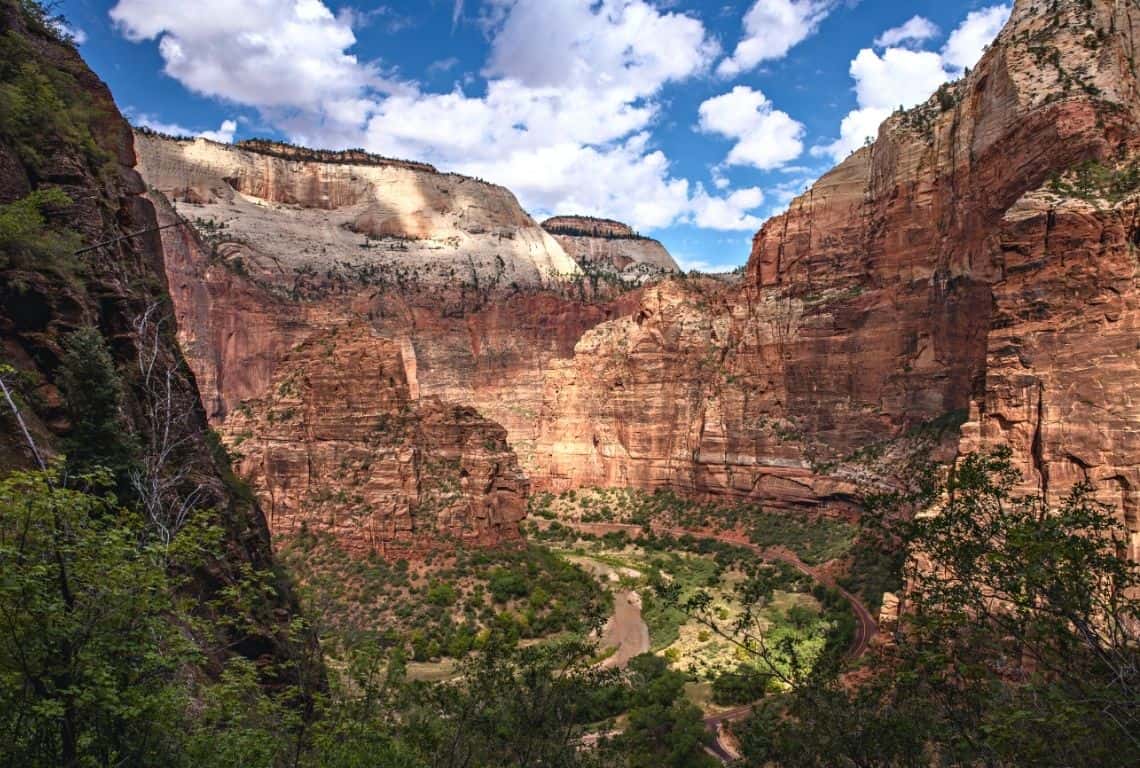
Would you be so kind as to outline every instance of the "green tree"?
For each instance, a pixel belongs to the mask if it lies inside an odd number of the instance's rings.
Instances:
[[[700,710],[684,697],[685,675],[669,669],[666,660],[651,654],[644,654],[629,661],[633,687],[628,715],[629,725],[618,741],[631,768],[697,768],[718,766],[717,762],[703,750],[710,736],[705,728]]]
[[[69,469],[78,474],[100,467],[107,468],[113,473],[120,488],[126,488],[128,472],[135,463],[136,447],[124,427],[122,410],[123,394],[122,383],[102,335],[93,327],[88,326],[75,331],[65,338],[58,379],[72,427],[66,445]]]
[[[170,727],[180,716],[185,702],[172,682],[178,670],[194,656],[170,619],[174,606],[172,586],[158,554],[142,544],[141,519],[117,506],[112,497],[63,488],[54,472],[20,472],[0,482],[0,764],[26,766],[149,765],[161,763],[172,750],[170,743],[178,731]],[[104,480],[96,476],[83,478],[88,487],[99,488]]]
[[[483,651],[464,662],[462,678],[456,683],[412,689],[417,704],[408,713],[407,740],[437,768],[465,766],[546,766],[569,768],[594,764],[599,755],[578,748],[577,739],[582,725],[597,711],[593,693],[612,681],[613,673],[598,670],[590,663],[596,650],[593,645],[572,640],[545,646],[522,648],[494,637]]]

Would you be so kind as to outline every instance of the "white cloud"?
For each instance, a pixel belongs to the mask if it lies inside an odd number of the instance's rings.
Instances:
[[[360,61],[351,51],[356,42],[352,14],[333,14],[322,0],[204,0],[190,5],[162,0],[120,0],[110,12],[119,29],[131,40],[157,40],[167,74],[196,92],[257,108],[263,119],[298,143],[331,147],[360,146],[384,154],[423,160],[509,186],[534,213],[580,213],[613,216],[645,229],[693,219],[712,205],[686,179],[674,177],[667,156],[650,145],[649,131],[660,114],[657,99],[663,87],[709,70],[721,51],[697,17],[663,10],[648,0],[484,0],[480,20],[491,44],[480,95],[469,95],[459,86],[449,93],[428,92],[419,84],[385,78],[378,64]],[[719,221],[739,227],[742,215],[714,217]],[[726,201],[729,211],[738,210],[742,199]],[[452,8],[462,17],[462,2]]]
[[[133,124],[153,130],[166,135],[182,137],[191,136],[203,138],[222,143],[232,143],[237,127],[237,121],[229,119],[224,120],[217,130],[194,131],[178,124],[164,122],[150,115],[136,113],[128,108],[127,113]]]
[[[881,54],[869,48],[861,50],[851,64],[850,73],[854,81],[858,107],[843,118],[838,140],[811,149],[814,156],[829,156],[838,161],[876,136],[880,125],[897,107],[910,108],[927,100],[940,85],[961,75],[965,67],[974,65],[1008,19],[1011,9],[1008,4],[973,12],[953,31],[941,52],[895,47],[887,47]],[[905,31],[919,16],[900,27],[889,30],[875,41],[894,40],[898,43],[919,40],[915,35],[921,25],[916,23],[911,30]]]
[[[165,73],[197,93],[267,110],[305,112],[313,123],[359,117],[361,95],[368,89],[382,89],[386,86],[377,69],[347,52],[356,42],[351,26],[352,14],[337,18],[321,0],[246,0],[238,4],[228,0],[197,0],[193,2],[171,2],[167,0],[120,0],[109,12],[117,27],[131,41],[157,40]]]
[[[914,51],[903,48],[887,48],[881,56],[871,49],[863,49],[851,63],[850,73],[855,82],[857,100],[861,108],[891,108],[900,106],[909,107],[924,101],[948,78],[940,54],[927,51]]]
[[[730,78],[751,70],[762,62],[781,59],[795,46],[813,34],[835,5],[835,0],[757,0],[743,19],[744,35],[731,56],[723,60],[716,70],[721,77]]]
[[[237,127],[236,121],[225,119],[217,131],[204,131],[198,134],[198,136],[214,141],[222,143],[232,143]]]
[[[724,162],[729,165],[749,165],[764,171],[778,168],[799,157],[803,151],[804,126],[784,112],[775,109],[771,101],[761,92],[746,86],[736,86],[732,91],[710,99],[701,104],[699,109],[700,129],[705,132],[718,134],[737,140]]]
[[[943,56],[948,68],[958,71],[975,66],[980,59],[986,47],[991,43],[1007,22],[1012,10],[1011,5],[1005,4],[991,7],[969,13],[966,19],[950,36],[943,50]]]
[[[901,25],[890,29],[881,34],[874,42],[876,47],[892,47],[907,43],[920,43],[936,37],[940,34],[939,28],[931,21],[922,16],[916,15]]]
[[[699,184],[693,199],[693,221],[697,226],[710,229],[756,231],[762,223],[762,219],[750,212],[759,208],[764,202],[764,193],[758,188],[754,187],[737,190],[724,198],[711,197]]]
[[[682,14],[661,12],[642,0],[604,0],[599,3],[582,0],[495,0],[509,6],[509,12],[495,34],[485,75],[517,81],[527,87],[589,88],[616,91],[633,98],[655,94],[665,82],[682,80],[707,68],[719,53],[719,47],[708,34],[700,20]]]
[[[695,258],[672,249],[669,251],[683,272],[689,272],[694,271],[705,274],[729,273],[741,264],[732,262],[726,263],[715,263],[705,259]],[[744,246],[734,250],[746,257],[749,252]]]
[[[648,134],[640,133],[621,143],[601,147],[587,146],[571,142],[528,149],[518,148],[506,156],[461,162],[458,167],[465,173],[495,180],[520,195],[529,209],[539,216],[569,212],[617,218],[641,229],[661,228],[689,217],[692,207],[689,181],[671,177],[669,161],[662,152],[647,150]]]
[[[76,46],[80,46],[87,42],[88,37],[85,31],[78,27],[70,25],[61,19],[57,18],[49,20],[56,32],[62,38],[71,40]]]

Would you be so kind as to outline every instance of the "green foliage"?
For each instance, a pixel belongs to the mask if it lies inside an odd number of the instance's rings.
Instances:
[[[35,181],[46,159],[44,147],[73,147],[79,149],[94,168],[99,168],[110,159],[94,140],[90,126],[97,116],[90,97],[73,75],[62,66],[46,65],[29,40],[11,30],[0,36],[0,140],[14,149]],[[46,14],[34,11],[36,3],[22,2],[31,27],[49,38],[58,39],[54,24]]]
[[[442,607],[449,607],[455,603],[457,598],[456,592],[453,586],[449,583],[436,581],[431,584],[425,597],[426,601],[430,604]]]
[[[78,247],[79,239],[73,232],[51,228],[44,213],[70,206],[73,201],[59,188],[43,188],[33,192],[21,199],[6,205],[0,205],[0,268],[15,264],[19,266],[48,263],[67,258]]]
[[[840,683],[833,667],[818,670],[786,697],[767,701],[744,734],[751,765],[1090,765],[1134,765],[1140,762],[1138,690],[1140,686],[1140,569],[1125,556],[1127,533],[1109,511],[1095,502],[1088,487],[1079,485],[1059,507],[1049,508],[1041,499],[1013,493],[1020,479],[1007,450],[963,458],[948,482],[946,502],[938,513],[898,525],[900,538],[916,556],[908,570],[909,605],[900,634],[872,675],[856,686]]]
[[[1110,204],[1115,204],[1137,193],[1140,189],[1140,161],[1114,165],[1108,165],[1100,161],[1090,160],[1078,166],[1067,173],[1055,175],[1049,182],[1050,189],[1059,194],[1076,197],[1089,202],[1097,203],[1104,201]]]
[[[523,573],[505,568],[496,568],[491,572],[488,584],[490,592],[494,600],[499,603],[506,603],[514,599],[528,596],[530,587]]]
[[[703,750],[708,738],[700,711],[683,697],[685,676],[669,669],[665,660],[647,653],[630,660],[633,688],[628,716],[628,726],[618,742],[626,753],[626,764],[632,768],[697,768],[718,766],[717,762]]]
[[[105,467],[112,471],[121,489],[127,486],[126,474],[134,464],[137,448],[124,427],[122,410],[123,394],[122,384],[102,335],[94,327],[84,327],[66,337],[58,378],[72,426],[66,445],[69,469],[80,474],[96,467]]]
[[[429,756],[433,766],[561,766],[567,768],[589,764],[594,756],[576,749],[576,729],[594,716],[597,702],[593,693],[616,682],[613,673],[600,671],[589,665],[593,647],[573,640],[551,646],[522,649],[496,642],[464,664],[462,680],[454,684],[420,687],[413,691],[420,706],[410,713],[406,738],[421,755]]]
[[[323,645],[334,657],[368,642],[403,647],[421,662],[442,657],[461,658],[477,646],[476,637],[485,628],[527,639],[548,639],[562,632],[586,634],[594,617],[605,614],[611,599],[586,572],[538,546],[520,550],[457,552],[452,560],[410,569],[405,561],[393,565],[377,557],[364,559],[348,556],[329,535],[303,532],[280,549],[281,558],[300,580],[307,615],[319,616]]]
[[[749,704],[761,700],[771,688],[774,679],[772,675],[763,672],[751,665],[741,664],[736,670],[724,672],[713,680],[713,702],[722,706]]]
[[[851,549],[856,533],[856,527],[842,520],[823,517],[814,518],[798,515],[758,512],[752,519],[749,536],[752,543],[764,547],[787,547],[809,565],[818,565],[844,556]]]
[[[768,512],[757,505],[748,503],[697,502],[666,490],[658,490],[651,494],[632,489],[610,489],[600,488],[577,493],[567,492],[554,500],[543,498],[540,507],[548,517],[566,516],[588,523],[612,522],[674,529],[723,531],[746,530],[753,544],[765,547],[787,547],[808,564],[820,564],[846,555],[856,538],[857,527],[842,519]]]
[[[176,719],[183,702],[172,682],[179,668],[193,659],[193,653],[169,618],[174,607],[172,586],[159,553],[144,544],[140,518],[117,507],[112,497],[65,489],[53,473],[17,473],[0,482],[0,628],[0,764],[28,766],[154,764],[169,746],[168,726]],[[93,489],[104,485],[105,477],[93,476],[84,479]]]

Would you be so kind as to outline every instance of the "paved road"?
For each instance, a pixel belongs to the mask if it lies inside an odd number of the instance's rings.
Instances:
[[[745,535],[737,532],[723,532],[703,531],[652,525],[651,530],[658,535],[667,534],[677,537],[688,536],[696,539],[711,540],[750,550],[764,560],[787,563],[820,584],[837,590],[848,603],[856,619],[856,627],[852,643],[846,654],[849,661],[857,660],[865,654],[878,630],[877,622],[863,603],[855,596],[838,585],[830,576],[804,563],[794,552],[781,548],[764,548],[752,543]],[[714,743],[708,750],[726,764],[739,756],[723,742],[722,731],[727,724],[744,719],[752,710],[751,705],[707,717],[704,721],[707,729],[714,735]],[[579,531],[596,535],[625,532],[635,539],[644,534],[644,527],[630,524],[612,523],[585,523],[560,520],[561,524]],[[545,528],[550,522],[540,519],[534,521]]]

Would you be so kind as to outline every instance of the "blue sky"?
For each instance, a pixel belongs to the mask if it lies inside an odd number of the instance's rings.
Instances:
[[[894,107],[914,105],[975,62],[1009,15],[1008,0],[573,0],[81,0],[63,0],[61,7],[87,60],[110,86],[120,107],[135,123],[223,140],[265,136],[330,148],[363,147],[382,154],[418,159],[509,186],[534,215],[581,213],[619,218],[662,240],[685,266],[727,269],[747,261],[752,235],[761,223],[866,138]]]

